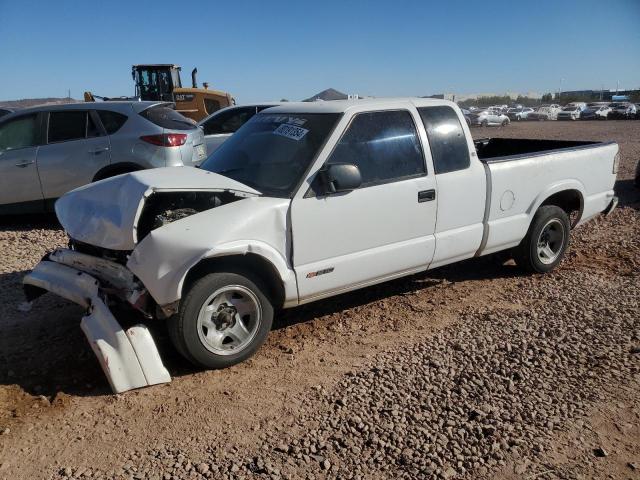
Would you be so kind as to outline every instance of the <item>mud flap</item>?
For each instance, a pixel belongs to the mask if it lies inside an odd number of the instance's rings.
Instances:
[[[25,278],[23,283],[47,290],[88,309],[88,314],[81,320],[81,327],[99,361],[113,391],[119,393],[133,389],[172,381],[171,377],[162,363],[160,356],[150,333],[145,325],[136,325],[125,331],[117,321],[99,295],[99,282],[91,276],[68,266],[49,261],[42,261]]]

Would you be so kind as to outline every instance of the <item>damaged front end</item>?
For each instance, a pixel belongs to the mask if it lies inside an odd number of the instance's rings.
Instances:
[[[108,308],[106,301],[106,292],[116,295],[138,309],[145,302],[146,292],[143,287],[125,267],[113,261],[66,249],[59,249],[46,256],[24,279],[25,294],[30,302],[47,291],[54,293],[85,308],[87,312],[81,322],[81,327],[99,361],[113,391],[119,393],[133,389],[162,383],[171,382],[171,377],[163,364],[151,335],[146,326],[139,324],[124,330]]]
[[[147,197],[136,227],[136,235],[138,243],[145,238],[151,231],[195,214],[246,198],[248,194],[241,194],[237,192],[221,191],[155,191]]]
[[[175,223],[189,222],[192,216],[239,200],[260,196],[258,191],[220,175],[191,168],[167,168],[147,170],[118,176],[88,185],[67,193],[56,202],[55,208],[58,219],[71,239],[69,249],[59,249],[46,256],[23,281],[28,302],[49,291],[80,305],[88,311],[80,324],[114,391],[118,393],[132,389],[171,381],[170,375],[163,365],[152,337],[144,324],[124,329],[109,310],[109,304],[120,302],[134,308],[148,318],[165,318],[176,313],[180,297],[166,299],[153,290],[154,282],[171,271],[154,272],[146,286],[130,264],[131,257],[142,258],[154,265],[161,264],[167,257],[139,249],[140,242],[151,237],[154,230],[175,227]]]

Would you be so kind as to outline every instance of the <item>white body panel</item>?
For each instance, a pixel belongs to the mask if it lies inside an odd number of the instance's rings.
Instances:
[[[144,284],[159,305],[163,305],[174,302],[180,298],[184,280],[189,270],[201,260],[218,256],[253,254],[260,255],[275,267],[285,286],[287,300],[297,299],[295,277],[288,260],[288,217],[289,200],[265,197],[251,197],[193,215],[150,232],[133,251],[127,266]]]
[[[617,154],[618,146],[613,143],[595,148],[551,153],[501,162],[489,163],[492,191],[488,221],[488,237],[485,249],[481,253],[486,254],[512,247],[520,243],[526,233],[532,217],[543,202],[552,195],[563,190],[577,190],[582,195],[584,202],[580,223],[583,223],[605,209],[613,197],[613,187],[616,175],[612,173],[612,163],[603,159],[612,159]]]
[[[300,300],[305,301],[336,291],[341,291],[401,273],[427,268],[435,252],[436,201],[418,203],[418,192],[436,187],[433,175],[360,189],[340,195],[294,199],[292,207],[292,222],[294,246],[294,265],[297,277]],[[314,273],[329,268],[335,269],[329,274],[308,277]]]

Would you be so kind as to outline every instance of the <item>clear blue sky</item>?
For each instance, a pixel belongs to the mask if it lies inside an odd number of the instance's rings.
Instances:
[[[183,66],[183,84],[189,83],[189,71],[197,65],[200,80],[233,93],[240,102],[286,99],[299,100],[330,86],[349,93],[380,96],[423,95],[450,91],[461,93],[519,91],[557,91],[563,78],[562,89],[614,88],[619,80],[621,88],[640,88],[640,0],[603,0],[469,1],[449,0],[337,1],[247,0],[219,1],[61,1],[0,0],[0,100],[65,95],[69,88],[74,98],[81,98],[84,89],[105,96],[134,94],[130,66],[135,63],[175,63]]]

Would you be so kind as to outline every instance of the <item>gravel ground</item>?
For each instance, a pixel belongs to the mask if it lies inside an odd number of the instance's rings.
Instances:
[[[522,276],[511,262],[495,257],[473,260],[287,312],[261,352],[247,363],[222,372],[197,372],[173,355],[159,330],[160,347],[175,380],[171,384],[116,396],[111,394],[77,326],[81,310],[49,295],[29,312],[20,312],[19,280],[47,250],[66,242],[63,233],[48,219],[23,222],[9,219],[1,229],[0,290],[0,478],[498,478],[511,479],[640,478],[640,211],[640,194],[631,185],[631,175],[640,155],[640,122],[546,123],[519,123],[506,128],[474,130],[475,136],[616,140],[621,146],[622,162],[617,189],[622,206],[608,218],[600,218],[575,231],[567,258],[556,272],[542,276]]]

